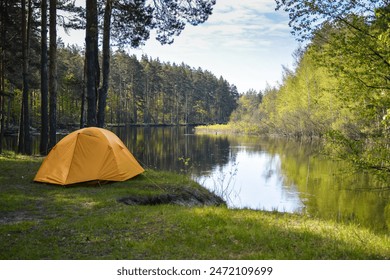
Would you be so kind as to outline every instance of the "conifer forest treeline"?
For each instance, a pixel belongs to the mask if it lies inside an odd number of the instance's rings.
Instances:
[[[105,110],[107,124],[115,125],[132,124],[170,125],[183,124],[226,123],[229,119],[230,114],[236,106],[236,101],[239,96],[237,89],[222,77],[217,78],[212,72],[200,68],[196,69],[183,63],[179,65],[164,62],[145,56],[139,59],[134,55],[130,55],[123,51],[115,51],[111,56],[110,86],[108,91],[107,104]],[[70,125],[77,126],[85,126],[86,107],[83,108],[84,123],[81,123],[83,95],[85,95],[84,64],[84,58],[82,50],[77,46],[64,46],[61,42],[57,51],[58,63],[57,127],[61,129]],[[40,127],[40,118],[41,98],[39,92],[39,83],[36,88],[31,87],[31,99],[29,104],[31,115],[31,126],[36,128]],[[19,90],[14,84],[15,95],[10,100],[9,125],[18,125],[21,97]],[[37,68],[35,75],[40,75]]]
[[[76,6],[73,0],[22,0],[18,1],[0,0],[1,13],[0,22],[0,48],[1,52],[0,67],[1,144],[5,134],[15,127],[19,136],[19,152],[31,154],[31,128],[39,129],[41,137],[40,153],[45,154],[55,145],[57,129],[71,125],[104,127],[107,123],[116,124],[181,124],[220,123],[227,122],[230,114],[234,109],[239,95],[235,86],[230,84],[222,77],[217,77],[207,70],[195,69],[185,64],[177,65],[144,56],[139,58],[122,50],[140,46],[149,39],[151,30],[155,30],[157,35],[156,39],[162,44],[169,44],[181,33],[186,24],[197,25],[206,21],[211,13],[216,0],[164,1],[160,0],[156,1],[95,0],[87,1],[85,8]],[[85,30],[85,47],[65,45],[57,35],[57,28]]]

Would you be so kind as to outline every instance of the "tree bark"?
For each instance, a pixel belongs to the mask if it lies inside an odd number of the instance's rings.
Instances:
[[[1,31],[1,40],[0,45],[1,49],[0,66],[0,91],[2,94],[5,90],[5,52],[6,32],[6,28],[4,23],[6,7],[6,3],[2,1],[0,3],[1,3],[0,7],[1,9],[0,13],[1,19],[0,17],[0,22],[2,22]],[[0,137],[0,155],[2,152],[2,145],[4,136],[5,124],[5,100],[6,96],[1,94],[0,93],[1,113],[1,117],[0,115],[1,120]]]
[[[22,59],[23,63],[22,68],[22,84],[23,82],[22,96],[21,113],[19,135],[19,143],[18,147],[19,153],[26,154],[31,154],[31,145],[29,124],[30,120],[29,115],[29,87],[28,66],[29,68],[28,51],[30,46],[29,42],[30,36],[29,37],[31,20],[32,10],[32,5],[31,0],[29,0],[28,5],[28,19],[26,19],[26,0],[22,0],[22,6],[21,4],[22,14]]]
[[[50,93],[49,116],[49,147],[50,149],[55,146],[56,142],[57,115],[57,36],[56,27],[57,5],[57,0],[50,0],[50,11],[49,9],[50,17],[50,41],[49,58],[50,62],[49,67],[49,89]]]
[[[88,127],[97,125],[96,114],[96,107],[98,83],[98,73],[96,73],[98,68],[98,61],[97,59],[98,55],[97,50],[98,52],[97,44],[98,46],[98,28],[97,5],[97,0],[87,0],[86,3],[86,67],[87,103],[87,125]]]
[[[41,124],[40,147],[40,155],[46,155],[48,150],[48,135],[49,131],[48,106],[48,66],[47,68],[48,61],[48,57],[47,50],[48,52],[47,39],[47,0],[42,0],[41,3]]]
[[[103,127],[105,123],[105,109],[109,83],[110,61],[110,28],[111,24],[112,4],[112,0],[107,0],[106,3],[104,18],[104,23],[103,46],[103,58],[102,65],[103,69],[102,71],[103,77],[102,86],[99,90],[99,98],[97,120],[97,124],[99,127]]]
[[[83,128],[85,125],[85,95],[86,87],[85,83],[86,77],[86,57],[84,57],[84,62],[83,79],[83,84],[81,100],[80,120],[80,128]]]

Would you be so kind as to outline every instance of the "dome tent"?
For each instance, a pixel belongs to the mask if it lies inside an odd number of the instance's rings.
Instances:
[[[125,181],[145,171],[119,138],[112,132],[105,129],[93,127],[88,127],[72,132],[57,143],[50,152],[43,162],[33,181],[63,185],[68,185],[82,182],[93,181]]]

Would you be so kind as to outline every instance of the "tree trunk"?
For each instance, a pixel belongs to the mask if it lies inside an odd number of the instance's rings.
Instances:
[[[134,71],[132,74],[131,84],[132,86],[132,102],[133,116],[133,120],[134,124],[137,124],[138,122],[137,102],[136,93],[136,88],[134,78]]]
[[[105,111],[107,95],[109,83],[110,61],[110,28],[112,8],[112,0],[107,0],[106,3],[104,18],[104,23],[103,46],[103,59],[102,63],[103,71],[102,69],[103,75],[103,79],[102,86],[99,90],[99,100],[98,107],[97,124],[99,127],[103,127],[105,122]]]
[[[30,37],[29,35],[32,11],[31,0],[29,0],[28,9],[29,7],[28,16],[28,20],[26,20],[26,0],[22,0],[22,6],[21,4],[22,14],[22,59],[23,63],[22,70],[22,80],[23,86],[22,93],[21,116],[20,122],[19,137],[19,153],[26,154],[31,154],[31,145],[29,123],[30,122],[29,115],[29,98],[28,69],[29,63],[28,59],[29,41]]]
[[[1,120],[0,127],[1,125],[0,132],[0,154],[2,153],[3,149],[2,150],[2,145],[4,137],[5,127],[5,96],[0,96],[1,110],[1,117],[0,115]],[[4,89],[4,77],[2,77],[1,82],[1,89]]]
[[[143,113],[144,113],[143,117],[143,121],[145,125],[149,124],[148,111],[148,99],[149,87],[149,83],[148,78],[146,79],[144,95]]]
[[[56,143],[57,114],[57,41],[56,23],[57,9],[57,0],[50,0],[50,43],[49,58],[50,62],[49,67],[49,88],[50,92],[49,117],[50,121],[49,134],[49,148],[51,149]]]
[[[48,62],[47,49],[48,51],[47,40],[47,0],[42,0],[41,3],[41,118],[40,153],[42,155],[46,155],[48,150],[48,134],[49,130],[48,107],[48,70],[47,66]]]
[[[81,104],[80,121],[80,128],[83,128],[85,125],[85,94],[86,88],[85,84],[86,76],[86,57],[84,57],[84,63],[83,80],[83,84],[81,100]]]
[[[98,28],[97,5],[97,0],[90,0],[86,2],[86,65],[87,102],[87,126],[97,126],[96,113],[96,105],[98,82],[98,75],[97,71],[98,67],[97,53],[98,49],[97,47],[98,41]]]
[[[4,22],[5,16],[6,4],[2,0],[0,8],[1,8],[0,14],[1,18],[0,22],[2,22],[1,29],[1,40],[0,45],[1,49],[0,64],[0,93],[5,93],[5,52],[6,32],[6,28]],[[2,152],[2,145],[4,137],[5,123],[5,100],[6,96],[2,94],[0,94],[1,112],[1,121],[0,126],[1,124],[0,133],[0,155]]]

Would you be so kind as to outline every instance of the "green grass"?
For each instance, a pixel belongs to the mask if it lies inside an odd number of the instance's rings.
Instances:
[[[199,134],[231,134],[236,132],[230,124],[213,124],[215,125],[210,125],[196,126],[195,129],[196,133]]]
[[[243,121],[239,122],[230,122],[226,124],[217,124],[211,125],[197,126],[196,125],[195,130],[197,134],[218,135],[226,135],[226,134],[230,135],[234,134],[239,135],[260,135],[260,132],[257,126],[254,126],[253,124]]]
[[[167,204],[150,206],[131,206],[116,202],[118,198],[133,195],[146,195],[170,192],[179,192],[182,187],[201,188],[197,184],[180,175],[149,170],[144,174],[126,182],[116,183],[99,186],[85,185],[64,187],[33,183],[32,180],[41,162],[41,158],[25,157],[10,154],[0,157],[0,259],[390,259],[390,235],[374,233],[354,225],[344,225],[299,215],[247,210],[230,210],[223,206],[219,207],[212,206],[192,207]]]

